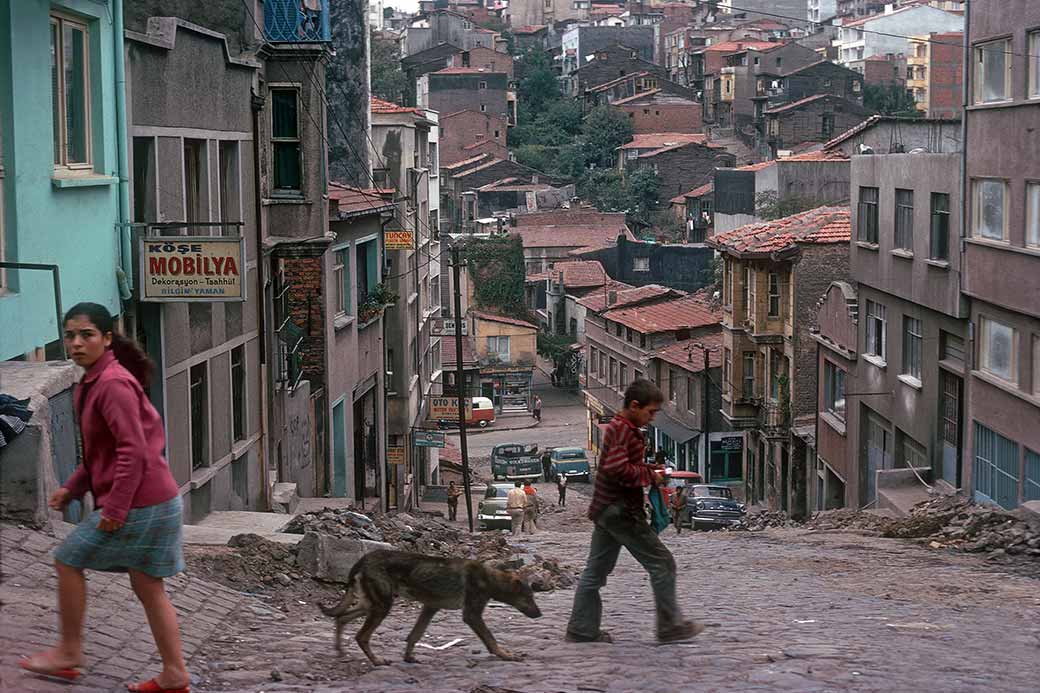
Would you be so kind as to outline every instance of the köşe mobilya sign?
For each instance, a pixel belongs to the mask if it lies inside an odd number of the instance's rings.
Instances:
[[[245,254],[243,238],[238,237],[145,237],[141,239],[140,260],[140,300],[154,302],[199,302],[244,301],[246,297],[243,275]]]

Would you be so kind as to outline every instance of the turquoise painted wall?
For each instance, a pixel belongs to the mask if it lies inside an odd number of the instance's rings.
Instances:
[[[0,118],[4,170],[4,228],[7,260],[57,264],[60,268],[64,310],[82,300],[103,303],[115,314],[120,312],[116,275],[119,253],[117,240],[118,204],[113,28],[111,3],[92,0],[0,0]],[[52,11],[63,12],[88,23],[89,38],[93,171],[86,176],[93,185],[59,188],[54,183],[49,16]],[[58,338],[50,273],[8,270],[9,292],[0,296],[0,359],[13,358]]]

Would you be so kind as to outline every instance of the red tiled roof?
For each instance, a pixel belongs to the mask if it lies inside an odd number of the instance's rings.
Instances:
[[[698,52],[706,51],[732,53],[748,49],[757,50],[761,50],[779,47],[781,44],[777,42],[753,40],[745,41],[728,41],[710,45],[700,48]]]
[[[685,193],[679,195],[675,197],[671,198],[670,202],[678,204],[684,204],[687,198],[696,198],[714,192],[714,182],[709,182]]]
[[[469,311],[476,319],[481,320],[529,328],[537,330],[537,325],[524,320],[482,311]]]
[[[565,262],[557,262],[547,274],[554,279],[558,279],[561,273],[563,274],[563,284],[565,288],[586,288],[603,286],[608,278],[602,264],[598,261],[569,261]]]
[[[639,99],[658,94],[661,90],[657,88],[634,94],[630,96],[615,100],[611,105],[615,106],[624,105]]]
[[[872,115],[860,123],[829,141],[824,144],[824,149],[830,149],[866,130],[876,123],[881,121],[884,116],[878,115]]]
[[[721,251],[739,255],[750,254],[771,254],[792,248],[799,244],[816,244],[849,243],[851,239],[851,216],[849,206],[825,206],[775,220],[750,224],[710,237],[707,244]]]
[[[511,30],[514,35],[521,34],[531,34],[546,30],[546,25],[530,25],[526,26],[516,27]]]
[[[418,109],[411,107],[402,106],[376,97],[371,97],[371,112],[384,114],[411,113],[420,114]]]
[[[829,94],[817,94],[805,98],[770,109],[764,111],[765,114],[778,113],[799,108],[803,106],[821,99],[825,99],[833,96]]]
[[[625,289],[612,286],[608,283],[603,292],[596,292],[579,300],[579,304],[594,312],[599,312],[608,306],[609,291],[617,291],[615,299],[609,306],[613,309],[626,306],[630,306],[665,297],[678,297],[685,296],[684,292],[654,284],[638,287],[632,287]]]
[[[814,150],[792,155],[779,159],[780,162],[797,161],[812,162],[835,161],[842,162],[840,161],[849,162],[849,156],[840,150]]]
[[[481,67],[446,67],[431,74],[499,74],[506,75],[506,71],[496,70],[491,70]]]
[[[773,160],[768,160],[758,163],[750,164],[735,168],[734,170],[741,171],[753,171],[751,172],[762,170],[771,166],[776,162]]]
[[[375,214],[385,210],[391,210],[395,207],[392,200],[384,197],[385,192],[378,189],[363,189],[344,185],[330,180],[328,194],[330,200],[334,200],[340,217],[345,218],[367,213]],[[391,195],[393,190],[388,191]]]
[[[639,149],[654,149],[669,148],[679,145],[694,143],[706,143],[708,137],[703,134],[681,133],[645,133],[633,135],[633,140],[617,148],[622,150]]]
[[[521,236],[523,248],[557,247],[562,248],[579,248],[587,246],[612,246],[616,244],[617,237],[623,234],[632,239],[631,233],[622,221],[616,226],[595,227],[587,225],[545,225],[516,227],[512,232]]]
[[[537,273],[527,274],[525,277],[525,282],[528,283],[545,282],[549,277],[549,272],[539,272]]]
[[[454,162],[450,164],[445,164],[440,167],[449,171],[451,171],[468,166],[475,163],[482,161],[491,156],[488,154],[479,154],[472,157]]]
[[[445,336],[440,339],[441,368],[444,370],[453,371],[457,370],[457,362],[455,336]],[[463,336],[462,343],[463,367],[470,365],[477,366],[480,362],[476,351],[473,336]]]
[[[708,348],[709,358],[709,368],[721,368],[723,359],[723,339],[721,333],[676,342],[653,352],[651,358],[656,358],[680,367],[684,370],[695,373],[703,371],[703,355],[701,349],[694,344],[702,344]]]
[[[649,75],[649,71],[641,71],[637,72],[626,74],[590,88],[588,91],[595,93],[607,90],[616,85],[644,76]]]
[[[721,311],[715,310],[699,296],[688,295],[668,300],[654,301],[634,306],[609,309],[602,314],[605,318],[621,324],[643,333],[652,333],[704,327],[721,323]]]

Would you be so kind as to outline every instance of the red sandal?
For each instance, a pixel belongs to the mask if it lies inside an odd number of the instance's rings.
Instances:
[[[31,664],[31,658],[25,657],[18,661],[19,666],[24,670],[42,676],[58,678],[68,681],[72,681],[78,678],[81,674],[80,670],[75,667],[61,667],[57,668],[51,667],[44,667]]]
[[[143,682],[127,685],[127,690],[139,693],[190,693],[190,687],[186,686],[177,688],[164,688],[159,685],[156,678],[151,679]]]

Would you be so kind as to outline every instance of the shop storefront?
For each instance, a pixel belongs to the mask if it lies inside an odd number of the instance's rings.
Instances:
[[[480,376],[481,396],[491,398],[497,412],[521,412],[530,410],[532,394],[533,367],[524,368],[489,368],[481,369]]]
[[[655,418],[649,429],[654,450],[663,452],[670,465],[679,470],[699,471],[697,466],[698,458],[697,451],[700,432],[688,428],[666,414],[660,412]]]

